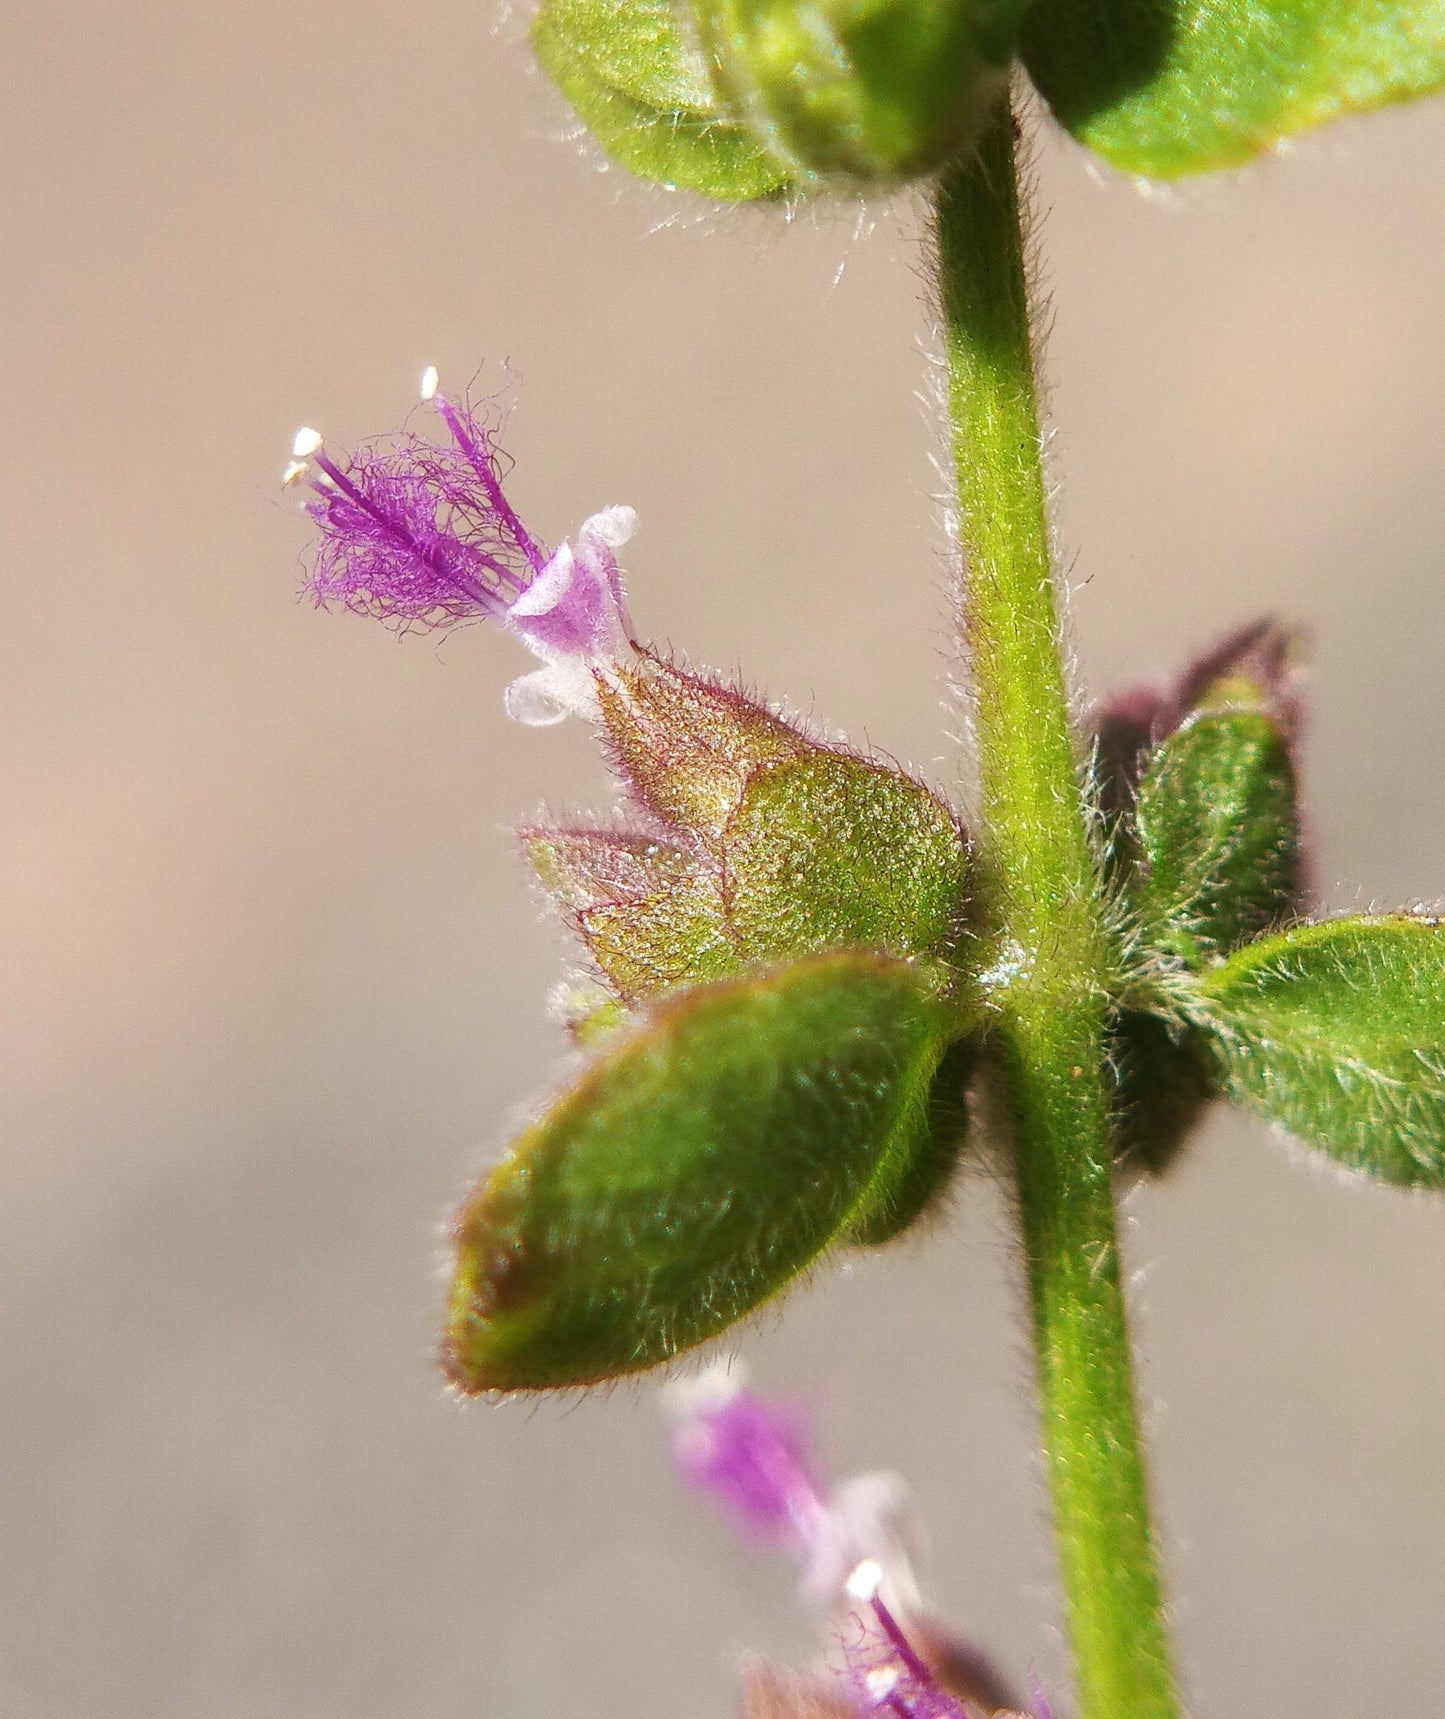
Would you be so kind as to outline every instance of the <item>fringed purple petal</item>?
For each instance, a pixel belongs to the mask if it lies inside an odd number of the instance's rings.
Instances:
[[[437,405],[452,442],[444,446],[407,431],[385,447],[365,446],[343,465],[318,452],[314,461],[319,470],[308,509],[322,531],[307,586],[320,605],[338,605],[402,625],[443,626],[482,615],[502,619],[546,564],[546,551],[531,537],[502,495],[500,467],[485,426],[468,407],[438,399]]]

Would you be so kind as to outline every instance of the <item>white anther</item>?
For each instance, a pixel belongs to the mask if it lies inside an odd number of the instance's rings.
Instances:
[[[431,401],[436,394],[439,386],[439,375],[437,367],[433,365],[428,367],[423,371],[420,381],[420,399],[424,402]]]
[[[308,473],[310,467],[306,461],[293,459],[286,467],[282,475],[282,480],[283,487],[291,487]]]
[[[663,1386],[663,1397],[668,1408],[680,1418],[708,1415],[724,1408],[747,1387],[748,1377],[744,1363],[736,1357],[729,1356],[713,1360],[695,1374],[675,1379]]]
[[[297,460],[305,459],[317,452],[323,444],[324,439],[321,433],[312,428],[304,426],[296,432],[291,451]]]
[[[894,1666],[879,1666],[867,1672],[864,1679],[865,1687],[870,1698],[876,1703],[880,1703],[895,1689],[901,1678],[901,1668]]]
[[[850,1597],[863,1602],[871,1602],[876,1596],[882,1584],[884,1573],[880,1563],[873,1559],[864,1559],[856,1565],[847,1578],[845,1588]]]

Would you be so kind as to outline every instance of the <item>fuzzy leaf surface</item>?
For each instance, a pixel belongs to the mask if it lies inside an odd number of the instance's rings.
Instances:
[[[1208,1032],[1226,1093],[1256,1113],[1321,1148],[1342,1163],[1390,1183],[1445,1187],[1445,935],[1434,920],[1390,916],[1342,919],[1301,926],[1247,946],[1198,980],[1199,1022]]]
[[[1299,863],[1295,776],[1287,745],[1276,720],[1261,711],[1229,710],[1196,714],[1157,747],[1139,784],[1134,811],[1139,856],[1145,873],[1140,902],[1151,944],[1193,966],[1204,964],[1275,924],[1292,910],[1297,896]]]
[[[603,733],[617,775],[658,822],[709,848],[716,848],[750,777],[758,768],[819,750],[799,730],[732,687],[677,668],[659,657],[647,657],[639,667],[620,668],[597,683]]]
[[[1238,165],[1280,141],[1335,117],[1429,94],[1445,81],[1445,0],[1038,0],[1025,22],[1023,60],[1055,115],[1073,135],[1127,173],[1169,179]]]
[[[668,0],[546,0],[533,23],[532,42],[545,69],[603,148],[637,176],[729,202],[784,195],[790,186],[785,168],[767,155],[750,134],[727,117],[716,102],[703,55],[684,37]]]
[[[871,1184],[867,1196],[849,1222],[846,1239],[857,1245],[880,1246],[903,1233],[941,1201],[966,1145],[969,1124],[968,1093],[977,1060],[977,1039],[967,1038],[949,1045],[931,1080],[924,1122],[907,1152],[897,1152]]]
[[[933,971],[878,955],[850,952],[674,994],[611,1040],[468,1200],[456,1223],[457,1263],[443,1358],[452,1380],[467,1392],[578,1386],[650,1366],[716,1334],[783,1288],[868,1206],[873,1185],[892,1190],[927,1131],[929,1084],[957,1024]]]
[[[739,954],[747,962],[850,945],[879,948],[896,955],[947,954],[960,931],[968,858],[967,844],[949,810],[921,784],[885,766],[837,753],[819,752],[755,771],[724,834],[724,890]]]
[[[717,881],[693,854],[657,840],[620,832],[537,828],[523,832],[524,849],[539,878],[583,940],[593,960],[617,995],[627,1003],[638,1003],[676,986],[728,976],[742,969],[728,931]]]

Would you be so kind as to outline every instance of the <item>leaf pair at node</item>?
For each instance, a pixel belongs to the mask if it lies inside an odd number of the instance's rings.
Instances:
[[[780,1292],[831,1245],[885,1242],[920,1217],[947,1182],[964,1143],[967,1091],[986,1033],[990,977],[967,916],[968,846],[953,813],[920,783],[889,765],[826,745],[734,690],[644,652],[596,676],[602,736],[625,794],[618,827],[524,831],[527,855],[585,949],[592,969],[572,1026],[590,1055],[572,1083],[475,1190],[456,1219],[457,1262],[443,1360],[457,1387],[469,1392],[580,1385],[653,1365],[715,1335]],[[1352,1167],[1396,1184],[1445,1186],[1445,940],[1433,920],[1401,915],[1304,923],[1294,745],[1299,716],[1286,636],[1264,625],[1230,638],[1169,693],[1116,699],[1099,720],[1096,748],[1108,872],[1124,948],[1110,1036],[1117,1151],[1122,1160],[1162,1169],[1208,1099],[1224,1094]]]
[[[742,694],[647,654],[597,677],[602,734],[627,797],[627,822],[618,829],[529,829],[523,839],[534,868],[584,945],[593,967],[592,1006],[574,1025],[594,1054],[575,1081],[476,1190],[456,1221],[458,1264],[443,1355],[450,1377],[466,1391],[574,1385],[655,1364],[713,1335],[774,1295],[834,1242],[880,1243],[916,1218],[943,1185],[962,1145],[974,1012],[962,993],[958,963],[971,941],[965,922],[968,846],[953,813],[921,784],[890,766],[819,743]]]
[[[1062,125],[1116,168],[1165,179],[1233,166],[1331,118],[1425,95],[1445,82],[1445,0],[545,0],[533,30],[542,64],[605,149],[638,176],[728,201],[805,196],[824,188],[879,189],[938,169],[967,149],[985,113],[1005,89],[1012,63],[1021,64]]]
[[[1110,861],[1135,934],[1133,980],[1114,1026],[1120,1140],[1124,1150],[1157,1169],[1167,1159],[1207,1098],[1222,1093],[1350,1167],[1392,1183],[1434,1187],[1445,1185],[1445,943],[1434,919],[1402,915],[1351,917],[1315,923],[1300,920],[1300,842],[1292,745],[1297,718],[1283,634],[1261,626],[1236,637],[1189,676],[1183,693],[1152,711],[1138,699],[1117,704],[1100,725],[1104,798],[1115,805]],[[1140,760],[1130,756],[1130,740],[1149,722],[1177,722]]]

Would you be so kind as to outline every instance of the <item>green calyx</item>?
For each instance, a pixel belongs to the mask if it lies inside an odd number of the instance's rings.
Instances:
[[[967,144],[1005,83],[1026,0],[712,0],[694,0],[694,11],[719,90],[772,157],[787,165],[796,180],[883,186],[936,170]]]
[[[967,958],[967,842],[953,813],[920,782],[891,766],[822,745],[736,690],[653,658],[600,686],[604,743],[646,832],[534,829],[523,833],[527,855],[614,996],[630,1005],[641,1005],[675,987],[743,974],[779,961],[850,947],[962,964]]]
[[[443,1361],[458,1387],[469,1392],[574,1386],[653,1365],[713,1335],[782,1289],[832,1242],[877,1245],[914,1223],[944,1189],[963,1146],[979,1018],[966,975],[967,841],[949,808],[903,771],[821,744],[737,690],[647,655],[599,680],[602,739],[623,788],[632,828],[528,830],[522,839],[533,869],[586,948],[597,978],[576,992],[574,1034],[591,1054],[582,1072],[468,1201],[456,1223],[457,1263]]]
[[[919,1195],[918,1160],[934,1150],[930,1096],[935,1070],[961,1028],[937,969],[876,954],[848,951],[672,995],[607,1044],[465,1204],[455,1224],[457,1260],[442,1361],[455,1386],[468,1393],[582,1385],[657,1364],[710,1337],[777,1294],[834,1241],[884,1232]]]
[[[844,754],[822,751],[761,769],[751,777],[725,832],[722,852],[729,927],[744,962],[850,945],[879,948],[900,955],[952,956],[963,932],[968,850],[955,819],[936,797],[913,779],[889,767]]]

